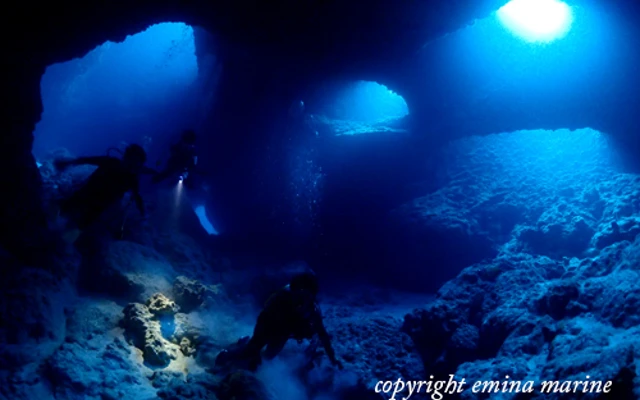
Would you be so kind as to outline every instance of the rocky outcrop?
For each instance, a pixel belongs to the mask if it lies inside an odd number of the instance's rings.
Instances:
[[[147,299],[146,305],[150,313],[157,317],[173,317],[181,308],[173,301],[169,299],[161,293],[154,293],[148,301]]]
[[[191,279],[184,276],[178,276],[174,282],[173,289],[173,294],[182,312],[188,313],[199,310],[209,310],[218,307],[222,307],[227,303],[228,299],[226,291],[222,284],[216,284],[206,285],[197,280]]]
[[[154,395],[151,386],[144,377],[144,372],[125,341],[116,335],[120,313],[120,307],[110,301],[96,302],[86,300],[73,309],[67,323],[67,336],[65,342],[45,364],[45,375],[52,384],[55,396],[71,399],[94,398],[123,399],[131,399]]]
[[[206,326],[200,317],[190,314],[179,313],[175,315],[175,328],[170,338],[172,342],[178,344],[183,354],[190,356],[195,355],[198,347],[206,340],[208,331]]]
[[[327,309],[324,313],[328,330],[332,336],[336,353],[350,371],[370,389],[379,380],[396,380],[401,377],[406,380],[416,376],[424,376],[424,369],[423,364],[412,340],[406,333],[401,332],[402,319],[390,313],[381,312],[378,316],[364,312],[355,312],[346,307],[335,306]],[[331,368],[329,371],[334,372],[333,368],[328,366],[328,361],[325,355],[322,361],[324,368]]]
[[[473,380],[490,380],[507,375],[516,380],[579,380],[588,375],[603,381],[613,380],[640,357],[632,336],[637,335],[638,317],[636,307],[640,274],[640,239],[633,243],[621,242],[594,258],[571,264],[553,261],[545,257],[537,257],[520,254],[504,254],[494,261],[469,267],[440,290],[437,299],[426,307],[406,316],[403,329],[415,340],[430,373],[455,374]],[[640,381],[631,379],[636,391],[640,391]]]
[[[490,138],[462,140],[450,154],[456,165],[449,184],[424,199],[435,207],[440,199],[454,197],[457,207],[450,208],[441,218],[461,222],[476,232],[482,232],[494,242],[497,256],[466,268],[439,290],[435,300],[405,317],[403,329],[413,340],[420,352],[428,374],[445,377],[452,373],[468,382],[498,380],[533,381],[539,384],[544,380],[575,381],[588,376],[603,382],[616,382],[616,398],[636,398],[640,393],[640,382],[636,375],[636,362],[640,356],[631,337],[637,333],[639,320],[637,311],[640,271],[640,237],[635,234],[635,215],[640,211],[636,176],[621,172],[610,159],[608,144],[597,132],[527,132],[496,135]],[[497,204],[507,204],[514,213],[502,215],[493,208]],[[529,398],[566,398],[558,393],[549,395],[538,392]],[[461,398],[476,398],[476,393],[465,391]],[[534,141],[545,145],[533,151]],[[584,398],[601,398],[595,393]]]
[[[132,303],[123,309],[124,317],[122,324],[131,343],[142,351],[145,362],[150,365],[164,367],[177,357],[178,347],[169,342],[163,337],[162,332],[161,322],[155,319],[154,316],[146,306],[142,304]]]
[[[599,132],[586,129],[575,131],[526,131],[463,139],[453,143],[446,150],[442,168],[447,182],[439,190],[404,205],[392,213],[392,226],[397,227],[399,248],[404,249],[398,256],[419,273],[424,270],[425,279],[437,278],[431,287],[437,287],[447,279],[453,278],[465,266],[495,257],[501,248],[559,259],[595,254],[607,243],[633,238],[637,229],[631,214],[636,208],[638,193],[633,175],[622,173],[613,166],[607,141]],[[540,149],[540,142],[549,147]],[[434,266],[425,270],[422,265]]]
[[[640,232],[640,219],[637,217],[628,216],[612,222],[609,227],[604,226],[593,236],[591,245],[596,249],[601,250],[615,243],[623,241],[632,241]]]
[[[188,313],[200,307],[204,302],[207,291],[207,287],[198,281],[192,280],[184,276],[178,276],[174,282],[173,288],[173,292],[176,299],[176,302],[180,307],[183,312]]]

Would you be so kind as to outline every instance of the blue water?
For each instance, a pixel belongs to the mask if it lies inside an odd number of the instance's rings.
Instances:
[[[121,43],[106,42],[88,53],[84,57],[49,66],[41,80],[41,91],[44,111],[34,133],[35,139],[33,151],[38,159],[57,147],[67,148],[73,155],[103,155],[109,147],[118,146],[123,142],[146,144],[148,151],[154,154],[162,154],[166,139],[177,136],[181,130],[198,125],[195,108],[200,100],[195,94],[198,70],[192,27],[179,23],[166,23],[152,26],[145,31],[128,37]]]

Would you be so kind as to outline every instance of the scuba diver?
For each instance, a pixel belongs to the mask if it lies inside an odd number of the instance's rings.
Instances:
[[[122,199],[127,192],[132,192],[133,198],[141,215],[145,216],[144,204],[139,191],[139,175],[144,172],[147,155],[143,148],[135,143],[125,149],[122,159],[110,156],[81,157],[69,160],[55,160],[55,168],[63,170],[70,166],[87,165],[93,165],[98,167],[89,177],[82,187],[61,203],[59,214],[67,219],[72,227],[67,226],[67,230],[63,238],[68,243],[73,243],[85,229],[95,222],[105,210]]]
[[[223,350],[218,356],[216,360],[217,365],[225,363],[236,357],[241,360],[248,362],[248,370],[255,371],[261,363],[262,357],[262,349],[266,346],[264,353],[265,359],[272,359],[279,354],[289,339],[294,339],[300,342],[304,339],[312,339],[316,334],[332,364],[340,369],[344,368],[342,364],[336,357],[335,352],[331,344],[331,339],[325,328],[316,298],[318,291],[318,283],[316,275],[312,272],[305,272],[294,276],[289,284],[276,292],[270,297],[261,313],[259,314],[253,335],[244,346],[233,350],[233,354],[228,350]],[[241,338],[238,343],[244,342]]]
[[[170,150],[171,154],[163,170],[157,174],[152,179],[152,183],[160,183],[172,175],[177,174],[178,173],[181,181],[186,180],[189,174],[196,167],[198,159],[195,146],[196,138],[196,133],[190,129],[183,132],[182,136],[179,142],[171,146]]]

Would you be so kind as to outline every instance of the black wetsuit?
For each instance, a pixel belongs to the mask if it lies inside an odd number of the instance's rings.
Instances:
[[[122,199],[125,194],[130,191],[133,193],[138,209],[144,215],[144,205],[139,192],[139,176],[135,173],[126,168],[122,160],[118,158],[107,156],[99,156],[95,157],[82,157],[68,162],[69,165],[94,165],[98,167],[90,176],[81,188],[69,198],[62,202],[61,209],[61,215],[68,217],[76,224],[79,229],[83,230],[96,221],[105,210]]]
[[[331,345],[330,337],[325,328],[320,310],[315,301],[304,304],[296,294],[287,286],[271,296],[258,318],[253,335],[244,349],[244,356],[249,359],[250,369],[255,369],[260,363],[262,350],[266,345],[265,358],[270,359],[278,355],[289,339],[310,339],[317,334],[327,354],[332,362],[336,360],[334,351]]]
[[[156,183],[163,181],[172,175],[181,173],[192,170],[195,166],[197,162],[197,158],[195,146],[180,142],[171,146],[171,155],[164,169],[153,177],[153,182]]]

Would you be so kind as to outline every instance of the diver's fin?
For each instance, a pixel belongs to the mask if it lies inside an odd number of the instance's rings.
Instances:
[[[63,239],[67,244],[71,244],[75,243],[75,242],[82,233],[83,232],[79,229],[75,228],[68,231],[64,234],[63,235]]]

